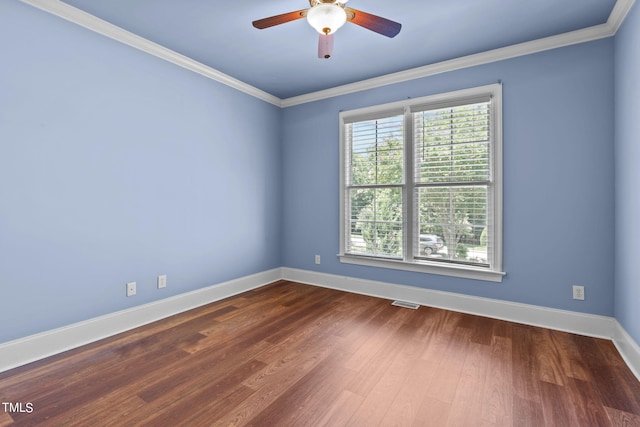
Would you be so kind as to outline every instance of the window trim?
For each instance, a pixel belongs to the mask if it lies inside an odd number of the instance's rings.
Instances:
[[[500,282],[506,273],[502,271],[502,226],[503,196],[502,119],[502,85],[499,83],[406,100],[341,112],[339,114],[340,181],[339,259],[343,263],[426,273],[488,281]],[[405,203],[404,210],[405,225],[403,229],[405,250],[405,259],[401,260],[346,253],[346,171],[345,167],[347,143],[345,139],[345,124],[393,115],[397,115],[399,111],[403,111],[405,118],[404,147],[413,143],[413,126],[411,112],[428,108],[437,108],[442,105],[471,103],[483,96],[491,96],[492,119],[490,123],[492,135],[491,154],[493,161],[492,176],[493,198],[488,200],[492,207],[493,222],[487,226],[492,227],[494,235],[492,260],[489,268],[460,264],[437,262],[420,259],[406,260],[408,246],[412,244],[412,238],[406,234],[406,222],[415,220],[413,216],[413,207]],[[413,191],[412,178],[408,183],[406,178],[403,187],[403,194]],[[405,167],[411,164],[413,157],[405,151]],[[413,173],[406,173],[405,176],[412,177]]]

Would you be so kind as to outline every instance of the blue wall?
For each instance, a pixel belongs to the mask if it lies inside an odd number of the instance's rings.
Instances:
[[[613,315],[614,187],[613,156],[614,96],[613,39],[606,39],[420,79],[289,108],[284,111],[283,132],[284,196],[283,261],[285,266],[479,296],[609,316]],[[504,154],[504,270],[508,273],[501,284],[343,264],[336,257],[339,246],[339,181],[338,112],[383,103],[498,82],[503,82]],[[585,285],[586,301],[573,301],[571,287],[575,284]],[[314,254],[322,255],[322,265],[314,265]]]
[[[621,29],[615,37],[615,110],[616,114],[615,129],[615,161],[616,209],[616,246],[615,281],[616,285],[615,300],[615,317],[636,342],[640,344],[640,311],[638,307],[640,303],[640,119],[640,9],[637,3],[629,13]]]
[[[276,107],[16,1],[2,1],[0,5],[0,155],[0,342],[47,330],[111,312],[280,266],[280,210],[281,206],[280,141],[282,111]],[[137,280],[138,296],[125,298],[125,283]],[[168,288],[159,291],[156,287],[157,274],[168,274]]]

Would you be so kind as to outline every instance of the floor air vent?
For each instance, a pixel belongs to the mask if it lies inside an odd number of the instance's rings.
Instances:
[[[406,308],[417,310],[420,306],[419,304],[403,301],[395,300],[397,301],[393,301],[392,305],[401,307]]]

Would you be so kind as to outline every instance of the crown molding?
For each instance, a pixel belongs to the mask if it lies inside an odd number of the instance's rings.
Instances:
[[[110,38],[194,72],[262,100],[280,107],[281,99],[257,88],[172,50],[137,35],[63,2],[58,0],[20,0],[23,2]]]
[[[623,22],[633,5],[636,0],[617,0],[611,13],[607,21],[607,25],[609,25],[612,32],[612,36],[616,34]]]
[[[612,36],[611,28],[607,23],[558,35],[470,55],[415,68],[336,87],[285,99],[281,102],[283,108],[371,89],[402,82],[426,77],[486,64],[567,46],[596,40]]]
[[[562,34],[444,61],[336,87],[289,98],[281,99],[219,71],[96,17],[59,0],[20,0],[23,2],[140,50],[165,60],[279,107],[284,108],[376,88],[388,85],[435,75],[540,52],[614,36],[636,0],[617,0],[606,23]]]
[[[281,106],[284,108],[375,88],[411,80],[435,75],[522,56],[610,37],[615,35],[636,0],[617,0],[606,23],[570,32],[492,50],[453,59],[394,73],[328,89],[288,98],[282,100]]]

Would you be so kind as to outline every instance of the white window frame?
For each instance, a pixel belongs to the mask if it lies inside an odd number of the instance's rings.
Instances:
[[[502,88],[500,83],[483,86],[353,110],[340,112],[339,117],[340,139],[340,237],[339,260],[344,263],[411,271],[488,281],[500,282],[505,274],[502,270],[502,170],[503,166],[502,153]],[[412,246],[413,232],[417,225],[413,217],[412,194],[414,190],[413,181],[413,129],[412,108],[420,107],[437,108],[441,105],[456,102],[462,103],[486,96],[491,97],[491,111],[490,132],[491,136],[490,153],[492,161],[490,192],[488,202],[492,213],[488,229],[492,230],[493,254],[486,267],[463,264],[431,261],[423,259],[414,259]],[[405,205],[403,209],[404,221],[403,229],[404,259],[394,259],[346,253],[348,210],[348,190],[346,179],[346,164],[348,143],[345,139],[345,123],[368,120],[372,117],[381,117],[397,115],[399,110],[404,112],[404,124],[405,178],[403,186]]]

